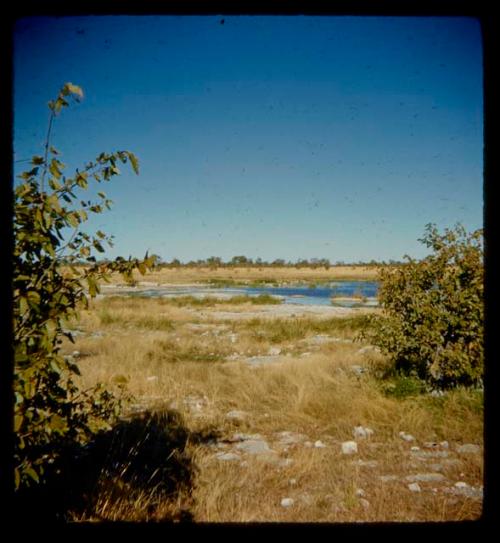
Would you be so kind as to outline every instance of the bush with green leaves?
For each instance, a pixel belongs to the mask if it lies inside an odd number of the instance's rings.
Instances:
[[[459,386],[477,386],[482,383],[484,350],[483,337],[484,305],[483,301],[484,267],[483,230],[478,230],[468,234],[461,224],[440,234],[435,225],[427,224],[424,238],[420,240],[433,252],[419,261],[406,256],[404,265],[394,268],[384,268],[379,273],[380,286],[379,299],[383,314],[371,317],[370,325],[362,334],[363,338],[378,346],[389,358],[394,370],[405,375],[412,375],[427,382],[433,388],[444,389]]]
[[[135,268],[143,274],[154,266],[154,257],[145,256],[143,260],[118,258],[108,263],[98,263],[92,252],[104,252],[103,241],[112,245],[112,238],[98,230],[93,236],[81,230],[81,226],[88,218],[89,213],[100,214],[112,204],[103,192],[98,192],[98,201],[81,199],[81,193],[89,188],[89,183],[102,183],[119,174],[118,163],[129,163],[138,175],[138,160],[129,150],[101,154],[69,177],[64,174],[65,166],[59,157],[61,153],[51,145],[51,133],[56,116],[73,99],[77,101],[84,96],[80,87],[67,82],[54,101],[49,102],[50,115],[43,156],[32,156],[30,169],[19,175],[14,189],[13,320],[14,342],[14,378],[15,484],[17,489],[28,487],[45,479],[51,469],[56,469],[61,452],[71,445],[83,445],[100,430],[108,426],[120,407],[120,400],[100,385],[88,390],[80,390],[74,381],[80,370],[75,361],[60,354],[63,335],[73,342],[72,334],[63,328],[65,323],[99,293],[99,280],[108,280],[110,272],[119,272],[129,279]],[[86,266],[76,265],[83,260]]]

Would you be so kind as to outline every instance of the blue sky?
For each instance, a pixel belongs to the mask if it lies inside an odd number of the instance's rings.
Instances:
[[[483,131],[482,52],[480,26],[476,19],[443,17],[226,16],[223,22],[216,16],[97,16],[21,19],[17,24],[14,39],[14,146],[16,162],[42,153],[48,118],[47,103],[67,80],[84,88],[85,100],[66,110],[56,120],[52,140],[70,171],[105,151],[127,149],[139,156],[140,176],[126,169],[103,188],[114,203],[113,209],[88,223],[88,230],[100,229],[115,236],[115,246],[106,255],[143,256],[147,249],[168,261],[175,257],[183,261],[220,255],[225,261],[235,255],[272,259],[326,258],[345,261],[401,259],[404,254],[422,258],[427,250],[419,241],[426,223],[436,223],[440,229],[461,222],[469,231],[483,226]],[[16,174],[28,163],[15,162]]]

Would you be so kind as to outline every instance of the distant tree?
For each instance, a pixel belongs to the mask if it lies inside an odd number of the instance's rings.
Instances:
[[[222,259],[219,257],[212,256],[207,259],[206,264],[212,269],[217,269],[217,268],[222,266]]]
[[[242,255],[240,256],[235,256],[231,259],[230,264],[233,266],[243,266],[247,265],[252,262],[246,257]]]

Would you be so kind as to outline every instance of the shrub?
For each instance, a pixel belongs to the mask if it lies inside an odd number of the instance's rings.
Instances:
[[[119,406],[119,401],[101,386],[82,391],[75,385],[75,376],[80,374],[78,366],[71,357],[62,357],[59,353],[63,335],[73,341],[71,333],[64,330],[63,323],[76,314],[79,307],[99,292],[99,280],[106,279],[110,272],[119,272],[129,276],[136,267],[142,273],[155,264],[151,256],[142,260],[117,258],[114,262],[97,263],[92,251],[104,252],[102,242],[112,242],[101,230],[92,236],[79,229],[90,213],[100,213],[112,203],[103,192],[97,192],[100,200],[96,203],[79,199],[78,193],[87,189],[90,182],[102,183],[121,173],[116,164],[129,162],[138,174],[137,158],[131,152],[102,153],[69,178],[62,174],[66,166],[58,159],[60,153],[51,144],[51,129],[56,116],[71,98],[82,98],[82,89],[67,82],[54,101],[49,102],[50,116],[43,156],[34,156],[31,161],[31,169],[21,174],[15,188],[14,214],[13,297],[14,374],[13,379],[15,401],[14,412],[14,456],[16,489],[25,488],[44,480],[51,471],[58,471],[57,465],[63,451],[86,442],[111,421]]]
[[[442,389],[459,386],[481,385],[483,374],[483,327],[484,313],[483,298],[484,258],[482,229],[468,234],[460,224],[453,229],[446,229],[441,235],[433,224],[428,224],[422,241],[433,253],[419,261],[406,257],[407,262],[398,267],[381,269],[379,276],[380,281],[379,300],[383,311],[381,315],[371,317],[369,328],[362,333],[363,339],[367,339],[388,355],[396,371],[422,379],[434,387]]]

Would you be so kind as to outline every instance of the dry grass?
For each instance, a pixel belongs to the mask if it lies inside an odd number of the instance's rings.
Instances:
[[[139,281],[147,281],[164,284],[194,284],[220,281],[237,282],[265,282],[272,283],[277,282],[281,283],[302,282],[325,282],[341,280],[377,280],[377,268],[360,266],[336,266],[328,269],[320,268],[296,268],[282,267],[260,268],[251,267],[221,268],[215,269],[207,267],[201,268],[187,267],[158,269],[141,276],[138,272],[134,272],[134,278]],[[113,283],[123,283],[123,279],[116,273],[111,279]]]
[[[384,394],[382,385],[372,373],[356,374],[350,366],[378,367],[384,360],[378,353],[359,352],[363,344],[351,341],[363,324],[362,317],[321,320],[309,319],[239,320],[196,319],[196,311],[176,306],[159,299],[107,298],[94,302],[75,325],[86,332],[74,345],[64,345],[68,352],[79,349],[82,387],[102,381],[118,391],[122,385],[135,399],[129,410],[173,410],[180,414],[182,430],[187,435],[185,445],[176,447],[197,467],[189,493],[184,488],[162,500],[150,488],[116,491],[116,480],[103,480],[91,510],[74,517],[80,520],[157,520],[174,517],[181,518],[187,509],[195,522],[322,522],[437,521],[479,518],[482,501],[445,492],[443,483],[420,483],[422,492],[412,493],[405,478],[408,474],[440,470],[451,487],[459,480],[478,487],[482,482],[482,458],[478,455],[457,456],[453,451],[457,443],[482,443],[483,420],[481,395],[468,391],[455,391],[438,398],[425,394],[401,399]],[[217,451],[231,452],[235,445],[224,441],[237,432],[262,435],[274,452],[264,457],[242,455],[240,461],[220,461],[215,456]],[[457,462],[414,458],[410,449],[415,443],[406,443],[398,435],[401,430],[412,434],[421,448],[424,442],[448,440],[451,459]],[[358,441],[358,454],[352,456],[341,454],[341,442],[352,439],[352,429],[359,424],[374,429],[373,437]],[[257,367],[225,357],[266,355],[272,347],[282,349],[277,362]],[[278,433],[284,430],[304,434],[311,445],[320,439],[327,447],[319,448],[302,443],[281,445]],[[241,420],[226,417],[231,409],[245,412]],[[317,335],[333,337],[337,341],[313,342]],[[282,498],[293,498],[292,508],[280,506]],[[395,481],[381,482],[379,476],[396,475]],[[219,444],[201,437],[218,434]],[[440,469],[431,465],[442,462]],[[91,336],[97,331],[105,335]]]

